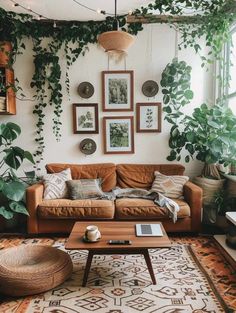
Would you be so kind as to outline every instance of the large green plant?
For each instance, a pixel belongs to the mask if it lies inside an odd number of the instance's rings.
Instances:
[[[205,163],[203,171],[204,176],[211,176],[211,171],[207,165],[218,163],[227,165],[228,164],[235,160],[236,150],[236,117],[228,107],[223,103],[221,102],[213,106],[209,106],[203,103],[199,108],[195,108],[192,116],[185,115],[184,117],[179,125],[174,125],[172,132],[172,139],[170,145],[171,151],[168,160],[180,160],[183,152],[185,153],[185,161],[189,162],[192,157]]]
[[[24,198],[26,186],[28,186],[27,182],[30,182],[34,177],[34,172],[27,172],[26,175],[27,179],[25,180],[17,176],[14,170],[18,170],[22,164],[25,159],[29,160],[32,163],[34,163],[33,157],[29,151],[26,151],[19,147],[13,145],[13,141],[20,135],[21,131],[20,126],[10,122],[5,124],[0,124],[0,153],[2,156],[0,163],[0,215],[7,219],[11,219],[15,213],[20,213],[28,215],[28,212],[25,206],[23,198]]]

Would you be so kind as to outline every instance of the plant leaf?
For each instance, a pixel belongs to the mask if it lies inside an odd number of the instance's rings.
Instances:
[[[23,197],[25,192],[25,186],[23,183],[15,181],[11,181],[13,182],[6,183],[3,187],[2,192],[8,199],[15,201],[19,201],[22,200]]]
[[[30,216],[29,215],[29,214],[25,206],[26,205],[21,204],[23,203],[15,202],[16,201],[12,202],[9,205],[12,211],[18,213],[20,213],[26,215]]]
[[[0,215],[2,215],[5,219],[9,219],[13,218],[13,214],[14,216],[13,212],[9,211],[6,207],[2,206],[0,208]]]

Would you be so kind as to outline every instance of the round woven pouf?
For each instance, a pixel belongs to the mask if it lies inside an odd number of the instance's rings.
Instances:
[[[23,246],[19,246],[0,251],[0,293],[12,296],[22,296],[31,295],[47,291],[61,284],[71,275],[73,267],[70,256],[65,252],[49,246],[33,245],[27,245]]]

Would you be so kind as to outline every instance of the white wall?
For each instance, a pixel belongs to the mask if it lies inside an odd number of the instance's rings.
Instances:
[[[103,50],[95,45],[91,45],[85,56],[80,56],[70,69],[70,100],[64,89],[62,123],[62,137],[61,142],[57,143],[51,131],[53,112],[51,107],[47,108],[45,132],[46,151],[41,166],[43,172],[45,164],[51,162],[84,163],[112,162],[117,163],[167,163],[166,157],[169,151],[168,142],[170,125],[164,119],[164,113],[162,117],[162,133],[135,133],[135,154],[103,155],[102,116],[125,115],[135,115],[135,112],[121,112],[117,113],[109,112],[102,112],[101,93],[101,71],[108,70],[108,56]],[[145,25],[144,30],[137,35],[134,45],[129,49],[126,61],[126,70],[134,70],[134,103],[141,102],[162,102],[162,95],[160,91],[155,98],[148,99],[141,93],[141,86],[147,79],[155,79],[159,84],[162,71],[175,55],[175,31],[166,25]],[[201,59],[190,49],[178,52],[179,59],[188,62],[192,67],[192,88],[195,95],[193,101],[185,109],[187,113],[191,113],[193,109],[207,100],[211,100],[212,90],[212,80],[211,75],[201,68]],[[17,116],[0,116],[0,122],[12,121],[18,123],[22,129],[22,134],[17,143],[23,148],[33,152],[36,146],[34,141],[35,125],[36,120],[32,113],[34,102],[17,100]],[[99,134],[73,134],[72,119],[72,103],[99,103]],[[33,93],[29,86],[34,69],[32,56],[31,43],[27,42],[27,49],[22,56],[18,56],[14,69],[26,96],[32,99]],[[85,156],[79,150],[79,144],[81,140],[90,137],[97,142],[97,150],[93,155]],[[90,99],[81,99],[77,92],[78,84],[83,81],[89,81],[94,85],[95,93]],[[193,176],[200,174],[202,164],[196,161],[186,164],[182,161],[180,162],[186,166],[186,175]],[[125,70],[125,62],[116,63],[110,59],[109,70]],[[63,78],[65,77],[65,67],[61,67]]]

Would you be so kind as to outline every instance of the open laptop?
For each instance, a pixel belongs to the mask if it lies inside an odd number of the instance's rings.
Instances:
[[[163,236],[163,234],[162,230],[160,226],[160,224],[136,224],[136,235],[139,236]]]

